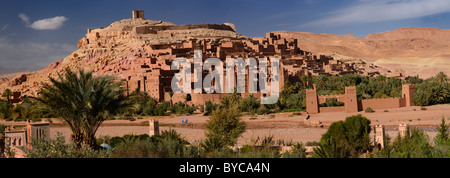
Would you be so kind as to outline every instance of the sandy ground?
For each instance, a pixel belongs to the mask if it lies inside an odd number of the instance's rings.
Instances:
[[[399,123],[406,123],[412,126],[424,129],[431,138],[435,136],[436,132],[433,128],[437,127],[441,122],[442,117],[445,117],[446,123],[450,123],[450,105],[445,104],[426,107],[428,110],[421,110],[419,106],[391,109],[383,110],[377,110],[373,113],[366,113],[362,112],[354,113],[349,113],[339,112],[312,114],[309,120],[306,122],[306,115],[292,115],[292,113],[282,113],[266,115],[245,115],[241,118],[247,123],[247,131],[238,139],[238,145],[247,144],[258,137],[262,138],[266,136],[272,135],[275,141],[282,140],[286,142],[298,142],[319,141],[321,137],[327,130],[331,123],[342,120],[351,115],[361,114],[371,120],[371,125],[382,124],[386,126],[386,133],[393,138],[397,137]],[[97,132],[97,136],[122,136],[128,134],[148,134],[149,130],[148,125],[148,119],[158,119],[160,123],[160,130],[174,129],[187,139],[189,142],[194,143],[204,139],[205,129],[204,129],[209,117],[198,114],[187,116],[147,117],[133,121],[121,120],[113,120],[104,122]],[[68,139],[70,135],[70,130],[56,118],[51,125],[51,138],[55,138],[59,132]],[[10,122],[0,121],[0,124],[11,125],[25,125],[25,122]],[[311,126],[307,123],[321,121],[324,126],[323,128]],[[182,124],[182,120],[188,120],[188,124]]]

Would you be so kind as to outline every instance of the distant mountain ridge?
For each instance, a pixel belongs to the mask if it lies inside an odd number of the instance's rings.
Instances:
[[[275,31],[271,33],[279,34],[284,38],[294,38],[298,40],[298,45],[302,50],[329,55],[352,59],[360,59],[387,67],[393,67],[404,72],[409,75],[418,75],[426,78],[435,75],[436,72],[443,71],[450,76],[450,30],[428,27],[421,27],[419,28],[402,28],[391,31],[369,34],[364,38],[358,38],[352,35],[319,34],[306,32]]]
[[[22,72],[30,72],[35,70],[39,70],[40,69],[24,68],[26,67],[18,68],[9,68],[0,66],[0,75],[15,73]]]
[[[378,33],[369,34],[364,38],[358,38],[352,35],[319,34],[303,32],[276,31],[272,33],[280,34],[282,37],[289,38],[295,38],[299,40],[299,47],[307,51],[318,53],[339,54],[350,57],[362,59],[373,62],[379,59],[397,57],[424,57],[445,56],[450,53],[449,44],[450,46],[450,30],[427,27],[420,28],[401,28],[393,31],[389,31]]]

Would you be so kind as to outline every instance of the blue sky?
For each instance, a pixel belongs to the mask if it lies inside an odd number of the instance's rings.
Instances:
[[[393,30],[404,27],[434,27],[446,29],[450,29],[450,0],[304,0],[283,0],[277,1],[255,0],[230,0],[226,1],[216,0],[172,1],[132,0],[128,1],[106,0],[99,0],[91,1],[79,0],[51,1],[47,0],[33,1],[14,0],[14,1],[0,0],[0,67],[43,67],[66,56],[76,49],[76,42],[86,34],[87,28],[94,28],[105,27],[113,22],[131,17],[131,10],[144,10],[147,19],[168,21],[177,24],[223,23],[227,22],[235,23],[238,33],[249,37],[264,36],[266,32],[279,30],[338,34],[342,35],[352,34],[358,37],[365,37],[367,34]]]

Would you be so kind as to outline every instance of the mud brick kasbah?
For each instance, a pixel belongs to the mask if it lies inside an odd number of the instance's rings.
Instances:
[[[268,78],[270,78],[270,60],[277,57],[280,61],[279,72],[280,91],[285,82],[296,83],[301,82],[305,85],[312,86],[311,76],[330,75],[358,74],[368,76],[378,76],[380,72],[365,70],[369,68],[374,68],[373,64],[364,64],[338,60],[326,55],[314,54],[299,48],[298,40],[293,38],[285,38],[280,34],[267,32],[266,37],[249,38],[236,33],[236,28],[232,23],[214,24],[176,25],[169,22],[146,20],[143,11],[132,11],[132,18],[114,22],[110,26],[97,29],[88,29],[86,36],[77,42],[78,49],[66,57],[52,64],[41,71],[30,74],[23,74],[15,79],[0,84],[0,89],[11,88],[15,93],[10,102],[17,103],[27,96],[37,96],[42,83],[48,82],[48,77],[57,77],[57,73],[63,73],[63,70],[68,68],[73,70],[84,69],[93,70],[96,75],[109,74],[117,76],[128,90],[126,96],[136,89],[146,93],[160,101],[184,101],[186,97],[191,99],[187,104],[194,105],[202,105],[207,101],[218,103],[228,93],[195,93],[192,87],[192,93],[176,93],[170,98],[172,77],[180,70],[171,70],[171,63],[175,58],[184,57],[190,61],[193,69],[194,50],[202,50],[202,61],[211,58],[217,58],[224,62],[227,58],[259,59],[264,58],[268,60]],[[248,89],[248,69],[246,69],[245,81],[246,87],[243,97],[253,96],[259,98],[264,95],[260,92],[249,94]],[[351,107],[346,105],[346,111],[358,111],[359,109],[353,106],[360,106],[354,97],[354,102]],[[333,109],[333,108],[310,108],[315,106],[308,105],[311,113]],[[370,105],[376,107],[377,103],[384,102],[380,101],[363,101],[361,106]],[[392,99],[396,106],[404,103],[403,99]],[[224,82],[223,89],[226,89],[226,69],[224,68],[223,78]],[[348,94],[336,97],[340,99],[347,99]],[[210,72],[203,70],[203,78]],[[307,81],[301,80],[302,76],[307,76]],[[396,77],[406,78],[400,73]],[[334,108],[338,111],[343,108]],[[194,77],[192,72],[192,82]]]

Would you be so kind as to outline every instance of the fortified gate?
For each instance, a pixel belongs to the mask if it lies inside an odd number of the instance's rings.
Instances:
[[[344,112],[351,113],[360,111],[364,110],[368,108],[377,109],[386,109],[403,107],[408,106],[414,106],[413,97],[415,92],[415,88],[413,84],[403,84],[402,87],[402,98],[396,98],[393,97],[389,98],[385,98],[367,99],[359,101],[357,100],[356,87],[357,86],[345,87],[345,93],[336,95],[324,95],[318,96],[314,85],[314,89],[308,89],[306,92],[306,109],[309,114],[316,114],[320,112]],[[320,107],[319,105],[326,102],[328,98],[336,98],[338,102],[343,102],[345,106],[327,107]]]

